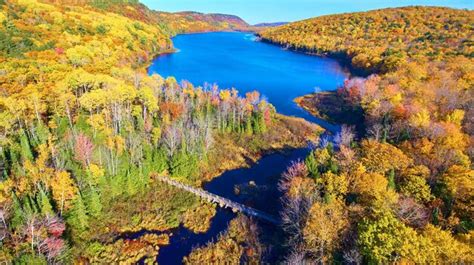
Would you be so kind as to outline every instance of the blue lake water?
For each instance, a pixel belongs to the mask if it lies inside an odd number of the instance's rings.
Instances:
[[[273,104],[279,113],[301,117],[319,123],[325,127],[329,125],[313,117],[293,103],[293,98],[314,92],[316,88],[322,91],[333,90],[341,86],[348,75],[338,62],[332,59],[318,57],[285,50],[274,45],[256,41],[254,34],[240,33],[220,32],[216,33],[207,33],[179,35],[172,39],[177,52],[157,57],[149,68],[149,74],[157,73],[165,77],[174,76],[178,80],[188,80],[196,86],[207,83],[216,84],[222,88],[236,88],[242,96],[246,92],[257,90]]]
[[[256,41],[253,34],[239,33],[204,33],[183,35],[173,38],[174,45],[178,52],[157,57],[149,68],[149,74],[157,73],[164,77],[173,76],[178,80],[188,80],[196,86],[215,83],[222,88],[236,88],[243,96],[246,92],[257,90],[273,104],[279,113],[301,117],[319,124],[331,131],[337,131],[338,126],[329,124],[310,115],[295,104],[293,98],[314,92],[316,88],[321,91],[333,90],[342,85],[348,74],[335,60],[317,57],[284,50],[277,46]],[[276,187],[281,175],[293,161],[304,159],[310,150],[304,148],[289,151],[285,153],[276,153],[265,156],[251,167],[227,171],[202,187],[211,192],[277,216],[280,208],[280,193]],[[182,226],[172,231],[169,245],[161,247],[157,260],[159,264],[181,264],[182,259],[190,253],[193,247],[203,246],[208,242],[216,240],[219,234],[225,231],[229,221],[237,215],[227,209],[217,208],[217,212],[208,231],[202,234],[195,234]],[[273,225],[263,222],[259,222],[261,233],[260,237],[263,243],[270,246],[264,262],[275,263],[284,255],[284,249],[281,245],[281,239],[275,240],[280,230]],[[234,188],[245,187],[252,181],[255,185],[250,192],[234,193]]]

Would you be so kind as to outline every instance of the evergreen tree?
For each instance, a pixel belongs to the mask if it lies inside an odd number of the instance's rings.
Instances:
[[[75,231],[76,232],[82,232],[86,230],[88,226],[89,216],[88,218],[87,211],[86,206],[85,206],[81,195],[79,194],[75,199],[73,203],[73,206],[68,215],[67,221]]]
[[[339,167],[336,161],[332,158],[330,159],[329,159],[327,167],[328,171],[329,171],[335,174],[338,174],[339,170]]]
[[[262,132],[261,129],[259,120],[258,115],[259,114],[255,115],[256,114],[252,115],[252,124],[253,128],[252,128],[254,133],[257,134],[261,133]]]
[[[33,159],[33,155],[31,149],[31,148],[27,134],[23,130],[20,136],[21,155],[23,159],[32,161]]]
[[[54,213],[53,208],[51,204],[48,196],[45,191],[41,188],[37,195],[37,201],[39,205],[41,213],[44,215],[54,215]]]
[[[173,177],[180,177],[187,178],[194,177],[194,173],[196,172],[198,163],[198,159],[196,155],[188,154],[181,150],[174,155],[173,156],[170,161],[169,169]]]
[[[153,159],[152,163],[153,167],[152,170],[160,173],[167,169],[168,165],[168,160],[166,155],[166,151],[162,148],[157,148],[159,149],[155,149],[153,153]]]
[[[87,198],[86,203],[87,201],[87,209],[91,216],[95,217],[99,217],[102,211],[102,206],[100,193],[94,188],[91,188],[88,193],[86,197]]]
[[[25,220],[25,214],[23,210],[19,199],[16,195],[17,194],[12,193],[13,203],[12,208],[12,212],[11,225],[13,229],[23,224]]]
[[[315,157],[314,152],[311,152],[309,156],[305,159],[305,164],[311,177],[315,178],[319,178],[320,174],[318,166],[318,164]]]
[[[390,171],[389,169],[388,176],[388,188],[395,190],[396,189],[395,176],[395,172],[393,168]]]
[[[49,131],[48,127],[44,125],[44,123],[40,121],[40,122],[37,123],[35,128],[34,129],[34,136],[32,139],[32,145],[36,147],[36,146],[46,143],[48,139]]]
[[[138,182],[137,184],[138,179],[136,178],[137,174],[136,175],[137,171],[135,168],[131,168],[127,173],[126,178],[126,183],[128,195],[133,195],[137,193],[138,187]]]
[[[245,122],[245,131],[247,135],[252,135],[253,133],[252,122],[251,117],[248,117]]]

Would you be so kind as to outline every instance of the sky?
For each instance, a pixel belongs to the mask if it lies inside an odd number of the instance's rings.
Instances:
[[[156,10],[172,12],[183,11],[196,11],[206,13],[220,13],[238,15],[249,23],[254,24],[264,22],[289,22],[322,15],[348,12],[363,11],[388,7],[394,7],[414,5],[447,6],[457,8],[461,8],[474,9],[474,0],[140,0],[149,7]]]

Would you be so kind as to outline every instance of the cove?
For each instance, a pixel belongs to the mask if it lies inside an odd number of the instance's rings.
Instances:
[[[336,60],[306,55],[301,53],[284,50],[277,46],[257,41],[255,35],[248,33],[217,32],[179,35],[172,39],[177,52],[160,56],[155,59],[148,69],[149,74],[156,73],[164,77],[174,76],[178,80],[188,80],[196,86],[215,83],[221,88],[236,88],[241,95],[254,90],[258,91],[282,114],[300,117],[318,124],[330,131],[335,133],[339,127],[314,117],[293,103],[294,98],[313,92],[317,89],[321,91],[333,90],[341,86],[349,74]],[[281,195],[277,188],[280,176],[293,161],[304,159],[310,150],[305,149],[287,150],[265,156],[251,167],[228,171],[203,186],[205,190],[276,216],[281,208],[280,199]],[[219,234],[226,231],[229,221],[237,215],[228,210],[217,207],[217,211],[207,232],[202,234],[195,234],[182,226],[171,231],[170,244],[161,247],[157,258],[158,264],[181,264],[183,257],[189,255],[193,248],[205,245],[208,242],[216,240]],[[271,243],[277,229],[273,225],[260,222],[260,239],[265,243]],[[277,245],[272,245],[273,252],[269,253],[266,261],[274,263],[282,253]],[[235,194],[234,187],[244,187],[251,181],[255,183],[250,192]]]

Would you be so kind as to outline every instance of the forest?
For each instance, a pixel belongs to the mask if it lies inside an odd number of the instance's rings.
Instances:
[[[321,17],[264,29],[258,33],[262,40],[309,53],[337,58],[362,76],[349,78],[334,94],[345,112],[361,113],[364,125],[361,130],[345,124],[335,136],[327,136],[319,126],[300,119],[282,115],[257,91],[240,94],[235,88],[223,88],[210,84],[195,86],[189,82],[147,74],[147,68],[155,56],[175,51],[170,38],[179,33],[252,30],[246,22],[235,16],[192,12],[172,13],[151,10],[137,1],[0,0],[0,262],[10,264],[155,263],[161,247],[170,244],[171,230],[182,226],[198,234],[207,231],[218,206],[202,201],[193,195],[161,183],[156,179],[163,175],[196,187],[228,170],[247,167],[268,153],[291,148],[314,147],[306,159],[294,162],[283,175],[278,188],[284,193],[281,216],[284,238],[277,239],[287,250],[283,263],[293,264],[334,263],[354,264],[429,263],[474,264],[473,242],[474,171],[472,167],[474,133],[474,15],[473,11],[426,7],[399,8]],[[187,264],[260,264],[267,250],[258,237],[259,229],[256,221],[240,215],[230,221],[228,229],[211,242],[196,248],[182,261]],[[144,231],[142,236],[133,239],[127,235]],[[309,103],[318,94],[308,96]],[[315,103],[313,112],[319,113]]]
[[[294,247],[286,261],[291,264],[299,264],[304,261],[328,263],[335,262],[381,264],[395,263],[424,264],[442,263],[453,264],[468,264],[474,262],[472,239],[473,232],[474,172],[472,167],[474,135],[474,80],[473,11],[430,7],[408,7],[319,17],[265,30],[259,34],[264,41],[278,44],[290,49],[337,58],[365,76],[349,78],[334,94],[349,119],[351,113],[363,113],[364,131],[357,134],[352,126],[344,126],[333,141],[322,139],[319,146],[303,161],[297,161],[285,172],[281,187],[286,193],[286,205],[283,214],[288,244]],[[328,106],[327,94],[315,93],[300,101],[315,114],[324,115]]]
[[[190,16],[166,29],[154,23],[164,14],[156,14],[140,4],[118,1],[104,6],[92,1],[83,6],[54,1],[49,3],[31,0],[1,1],[0,55],[0,262],[20,264],[71,263],[75,262],[96,263],[132,263],[140,261],[154,262],[160,247],[169,243],[167,231],[182,224],[195,232],[207,231],[216,206],[202,202],[190,194],[158,183],[155,176],[165,174],[194,186],[229,169],[245,166],[252,159],[258,159],[264,152],[286,146],[302,146],[307,137],[316,137],[319,130],[316,126],[276,114],[275,109],[255,91],[240,97],[236,89],[219,89],[215,84],[197,88],[188,82],[146,74],[146,68],[155,55],[172,51],[171,37],[175,32],[201,30],[202,26],[214,31],[229,26],[207,21],[193,21]],[[125,234],[142,230],[157,231],[134,240],[127,238]]]

